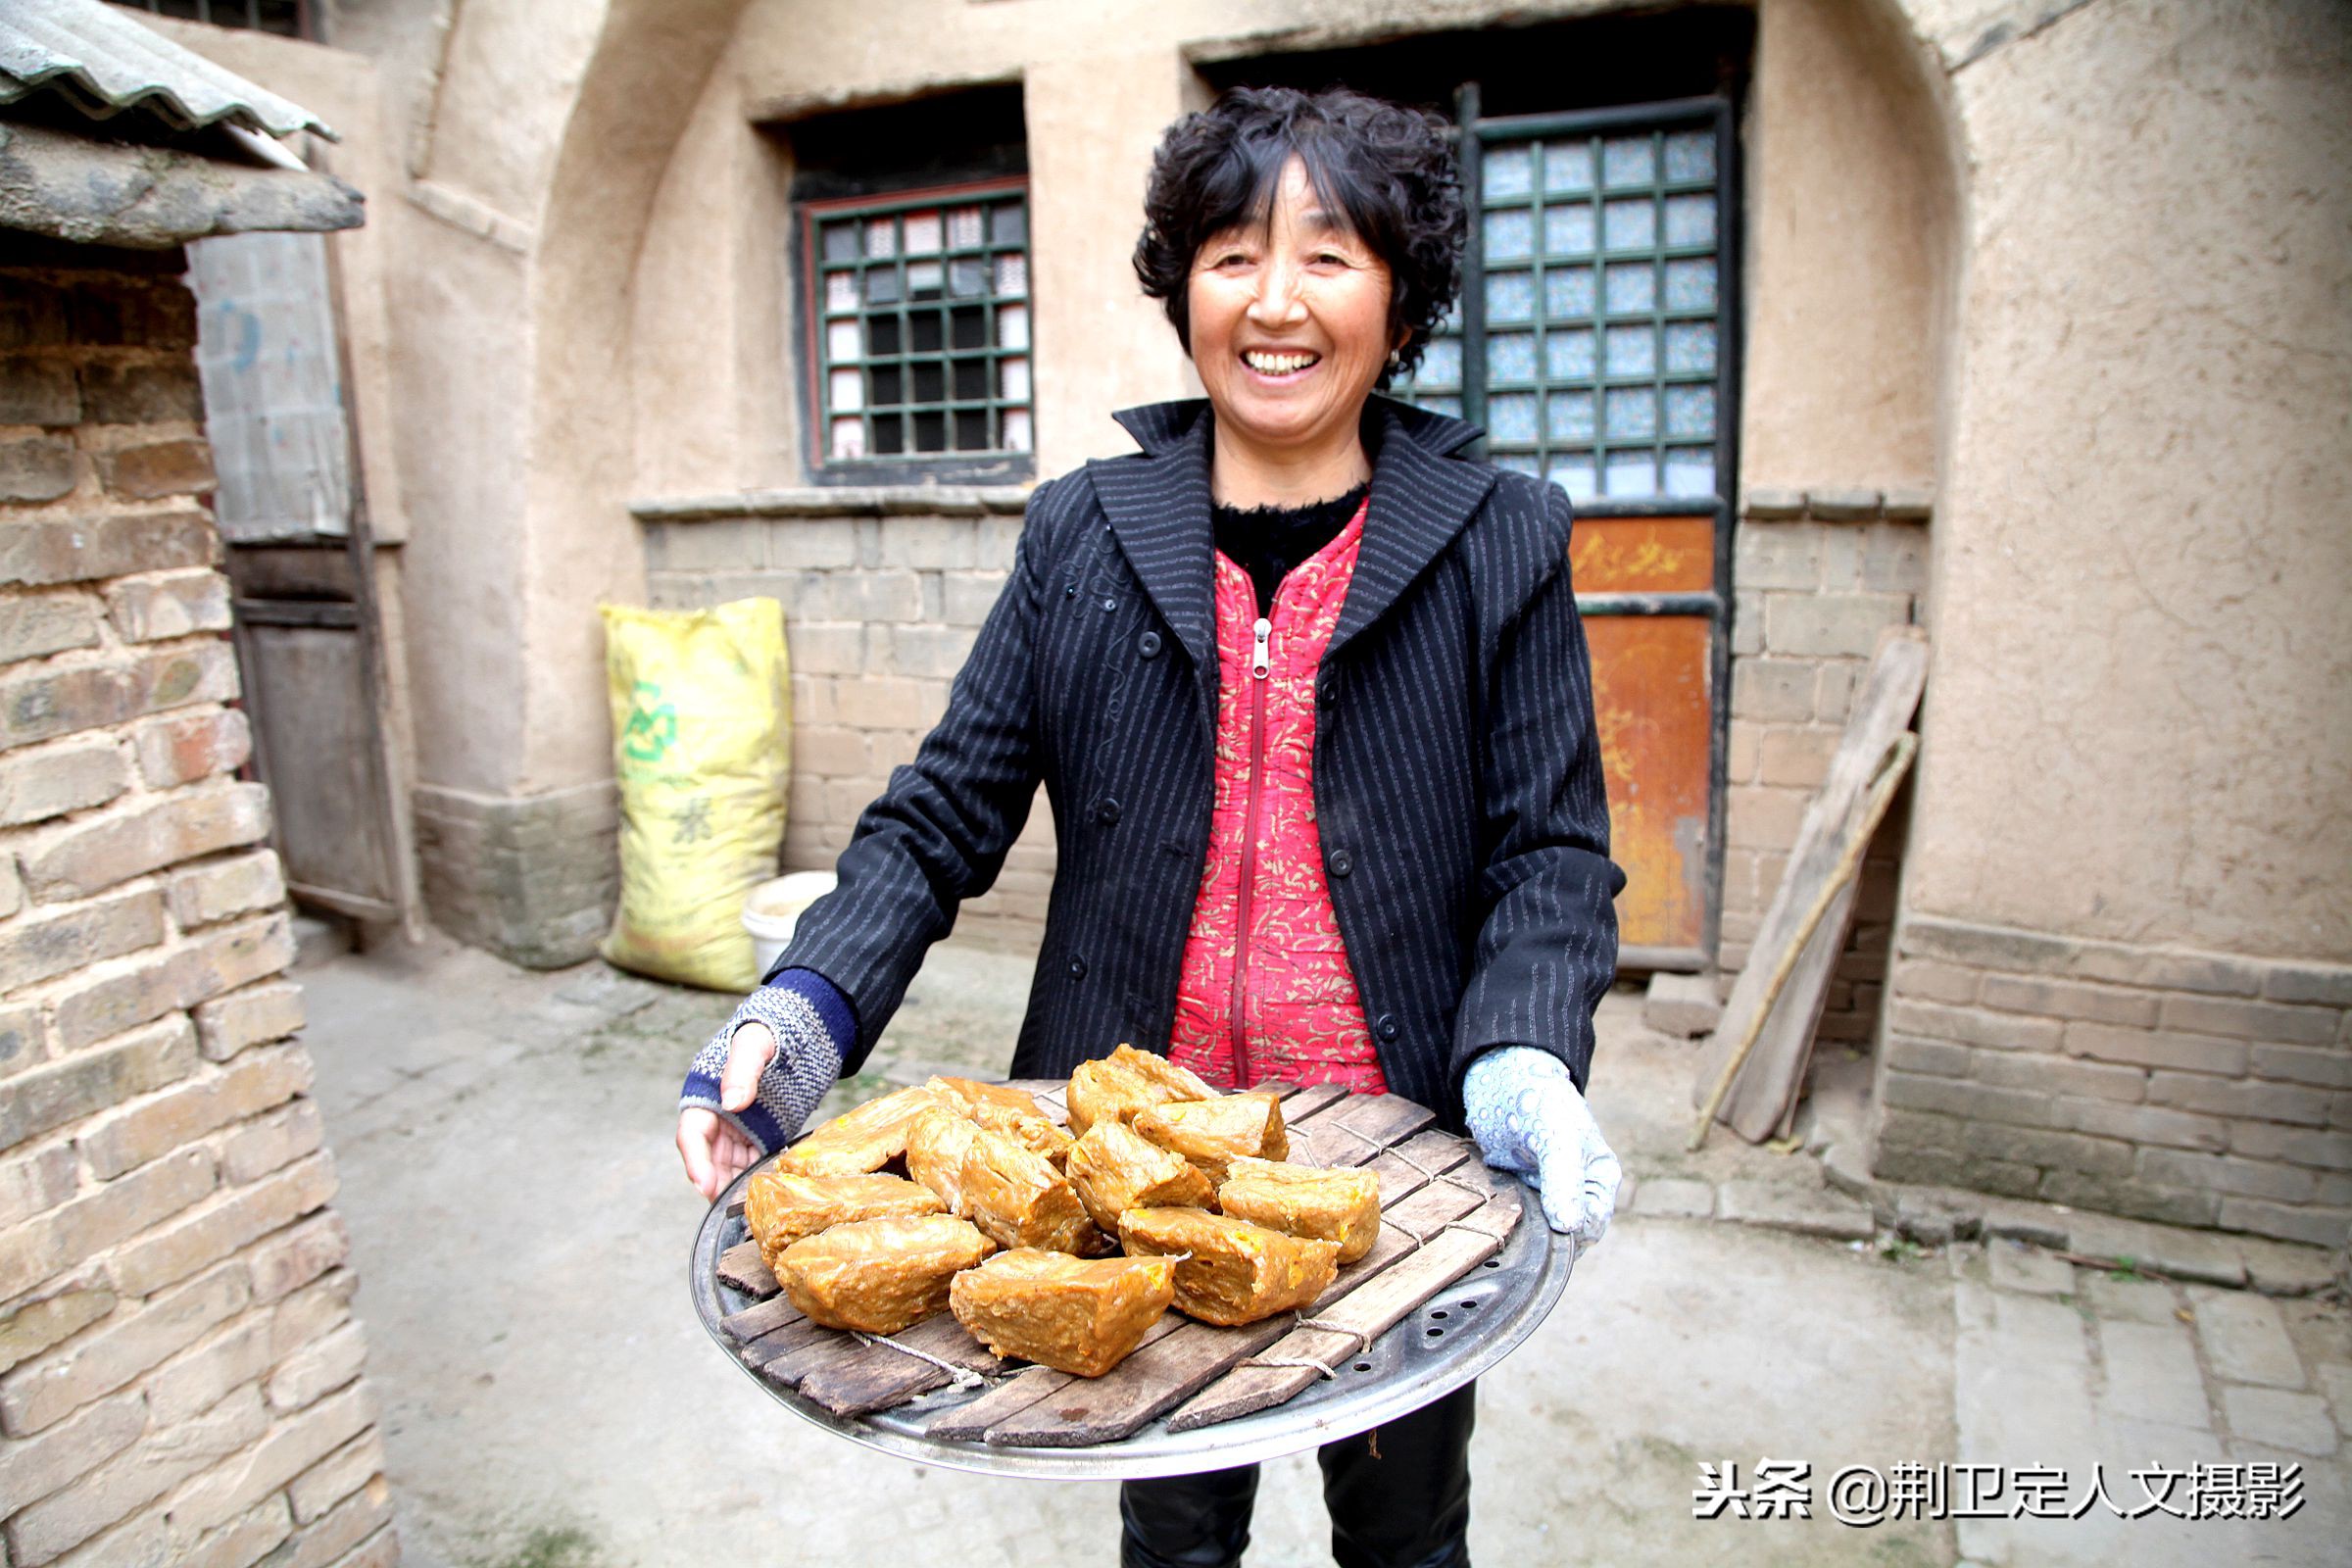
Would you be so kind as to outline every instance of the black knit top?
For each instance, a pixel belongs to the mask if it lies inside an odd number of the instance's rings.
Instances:
[[[1368,483],[1337,497],[1296,508],[1260,507],[1246,510],[1212,505],[1212,524],[1215,548],[1248,571],[1255,590],[1259,615],[1269,615],[1277,588],[1288,572],[1337,538],[1368,494]]]

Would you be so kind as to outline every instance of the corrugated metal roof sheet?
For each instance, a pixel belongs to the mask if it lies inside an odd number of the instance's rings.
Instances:
[[[192,129],[223,122],[279,137],[307,128],[333,140],[336,134],[308,111],[170,41],[126,15],[95,0],[0,0],[0,105],[13,102],[38,87],[61,89],[81,112],[100,120],[133,109],[154,114],[175,128]]]

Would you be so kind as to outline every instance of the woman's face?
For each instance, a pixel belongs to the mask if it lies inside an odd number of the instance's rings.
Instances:
[[[1266,225],[1239,227],[1211,237],[1195,257],[1188,295],[1192,356],[1224,434],[1271,453],[1302,451],[1353,434],[1361,409],[1396,343],[1389,338],[1390,270],[1368,245],[1346,229],[1340,215],[1325,211],[1300,161],[1293,159],[1283,172]]]

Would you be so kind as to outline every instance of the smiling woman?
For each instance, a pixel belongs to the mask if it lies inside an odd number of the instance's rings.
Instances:
[[[1417,1100],[1473,1133],[1488,1163],[1535,1179],[1550,1225],[1580,1247],[1597,1240],[1612,1210],[1620,1171],[1582,1098],[1595,1007],[1615,973],[1617,891],[1586,648],[1568,564],[1570,503],[1560,488],[1464,457],[1476,428],[1374,394],[1412,367],[1456,294],[1467,223],[1452,148],[1433,118],[1354,93],[1238,89],[1169,129],[1155,158],[1134,266],[1194,360],[1208,397],[1121,413],[1142,450],[1041,484],[1031,499],[1013,571],[914,764],[897,769],[838,862],[838,891],[807,909],[766,983],[705,1048],[683,1096],[679,1139],[689,1173],[708,1195],[793,1132],[838,1071],[856,1070],[900,1003],[925,949],[996,876],[1043,782],[1055,813],[1057,863],[1052,907],[1011,1075],[1061,1078],[1127,1039],[1225,1091],[1287,1082]],[[1337,1559],[1350,1568],[1444,1568],[1466,1561],[1471,1387],[1320,1452]],[[1248,1538],[1255,1469],[1124,1484],[1122,1564],[1237,1564]]]

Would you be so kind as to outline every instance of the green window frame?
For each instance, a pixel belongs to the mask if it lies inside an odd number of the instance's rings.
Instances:
[[[1585,511],[1727,504],[1730,496],[1735,336],[1730,213],[1734,189],[1728,104],[1715,97],[1595,111],[1480,120],[1473,88],[1460,104],[1465,193],[1473,214],[1461,302],[1398,395],[1484,425],[1488,460],[1558,482]]]
[[[813,472],[832,478],[883,479],[895,473],[1016,478],[1030,472],[1035,437],[1027,180],[1009,177],[890,194],[802,203],[808,460]]]

